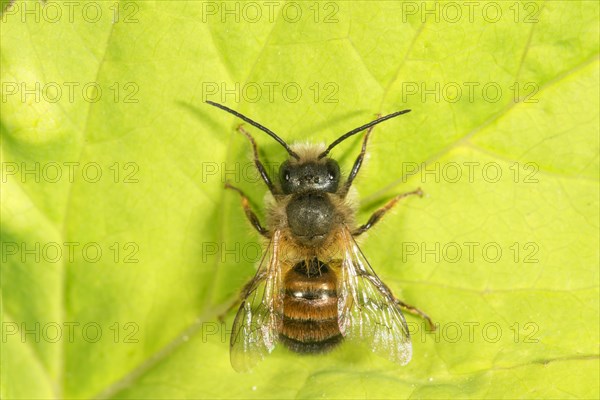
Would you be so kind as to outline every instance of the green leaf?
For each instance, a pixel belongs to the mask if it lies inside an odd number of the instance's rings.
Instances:
[[[0,398],[17,398],[516,398],[599,398],[599,75],[599,7],[597,2],[456,3],[388,2],[147,2],[77,2],[3,2],[1,29],[1,245],[2,333]],[[234,130],[241,121],[203,103],[206,99],[224,103],[271,128],[288,141],[328,142],[379,115],[410,107],[411,113],[377,126],[368,144],[369,157],[354,184],[361,195],[357,221],[361,222],[393,195],[422,187],[426,197],[405,199],[361,240],[361,247],[377,273],[398,297],[429,313],[438,325],[436,333],[425,332],[423,321],[408,315],[414,350],[413,360],[402,368],[372,354],[368,349],[343,345],[328,355],[298,356],[280,346],[250,374],[236,374],[229,365],[228,333],[234,312],[220,325],[217,317],[227,311],[254,270],[262,244],[245,219],[237,194],[222,188],[227,179],[248,193],[262,221],[266,213],[262,200],[266,189],[254,172],[248,140]],[[283,149],[260,131],[250,127],[270,171],[285,158]],[[337,147],[332,154],[348,172],[361,145],[358,136]]]

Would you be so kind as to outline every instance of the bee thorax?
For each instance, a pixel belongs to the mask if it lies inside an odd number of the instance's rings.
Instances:
[[[329,199],[326,195],[315,193],[305,193],[294,195],[287,206],[286,210],[289,227],[296,241],[303,245],[310,246],[317,246],[323,243],[327,235],[333,226],[335,210]]]

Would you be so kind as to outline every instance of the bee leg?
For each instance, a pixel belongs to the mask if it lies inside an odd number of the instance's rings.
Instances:
[[[363,273],[359,275],[367,279],[384,294],[394,301],[394,303],[404,310],[412,314],[420,317],[426,320],[429,326],[429,330],[434,331],[436,330],[436,327],[429,316],[422,311],[415,307],[407,304],[400,300],[395,297],[392,292],[390,288],[384,283],[374,276],[367,273]]]
[[[238,301],[232,303],[226,310],[221,313],[217,315],[217,320],[218,318],[219,323],[223,324],[225,322],[225,318],[228,313],[238,304]]]
[[[415,307],[407,304],[400,300],[396,299],[395,300],[397,305],[401,308],[407,312],[422,318],[427,321],[429,328],[430,331],[434,331],[436,330],[436,326],[435,325],[429,316],[422,311]]]
[[[258,218],[250,206],[248,198],[243,192],[243,191],[238,188],[233,186],[227,182],[225,185],[225,188],[234,190],[240,194],[242,202],[242,206],[248,219],[254,228],[263,236],[269,239],[271,236],[270,232],[265,228],[261,224]]]
[[[260,281],[264,280],[266,275],[265,271],[261,271],[254,276],[245,284],[238,297],[228,308],[217,316],[218,320],[223,323],[226,315],[228,314],[239,305],[244,301],[244,300]]]
[[[391,199],[388,203],[373,213],[367,222],[352,232],[352,236],[357,236],[365,232],[378,222],[385,214],[388,211],[401,199],[408,196],[413,195],[423,196],[423,191],[419,188],[415,190],[410,192],[400,194]]]
[[[242,302],[245,297],[247,292],[249,291],[245,290],[253,283],[254,279],[252,279],[246,283],[239,297],[227,307],[228,308],[217,316],[217,317],[220,323],[224,323],[225,317]]]
[[[368,139],[374,127],[375,126],[371,126],[367,131],[363,140],[361,152],[355,161],[352,169],[340,193],[342,197],[346,196],[351,186],[353,181],[357,175],[359,171],[365,156]],[[382,115],[378,114],[376,117],[376,119]]]
[[[263,165],[259,159],[258,151],[256,142],[250,134],[250,133],[245,130],[241,124],[237,129],[247,137],[251,143],[253,151],[254,162],[257,169],[261,176],[261,177],[267,186],[271,193],[275,194],[276,189],[266,171]]]

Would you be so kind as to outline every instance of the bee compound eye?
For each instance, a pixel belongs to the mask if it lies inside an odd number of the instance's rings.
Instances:
[[[328,177],[330,181],[337,179],[337,175],[338,171],[335,167],[334,165],[330,164],[328,166]]]

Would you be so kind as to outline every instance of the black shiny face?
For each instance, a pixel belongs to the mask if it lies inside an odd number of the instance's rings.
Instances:
[[[332,159],[328,158],[325,163],[309,162],[294,165],[290,165],[289,161],[285,161],[281,166],[279,173],[280,183],[284,194],[300,193],[311,191],[316,191],[333,193],[337,191],[340,179],[340,170],[336,161]]]

